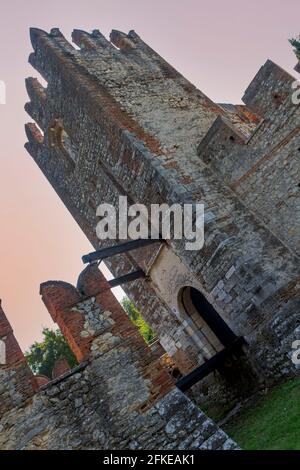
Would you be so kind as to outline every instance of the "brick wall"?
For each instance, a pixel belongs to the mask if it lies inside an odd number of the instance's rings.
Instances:
[[[79,277],[78,286],[80,290],[66,283],[50,281],[41,285],[41,294],[47,308],[66,336],[74,353],[81,362],[76,368],[44,385],[40,382],[41,387],[29,401],[22,397],[16,402],[13,394],[15,390],[6,387],[10,377],[1,375],[0,386],[1,399],[0,442],[1,449],[173,449],[238,449],[237,445],[193,404],[188,398],[175,388],[170,376],[160,362],[157,351],[152,352],[110,291],[108,283],[95,265],[91,265]],[[10,400],[13,407],[3,408],[3,397]],[[16,380],[12,376],[12,381],[19,387],[19,375]]]
[[[1,397],[0,404],[0,415],[10,410],[15,407],[21,402],[30,399],[37,388],[37,384],[15,337],[11,326],[1,306],[1,301],[0,303],[0,339],[3,344],[0,367],[0,393]]]
[[[97,222],[96,207],[101,202],[116,203],[119,195],[128,195],[129,201],[142,203],[149,207],[150,203],[205,202],[205,247],[199,252],[187,252],[183,242],[171,242],[170,248],[187,269],[188,276],[173,279],[170,292],[176,300],[180,289],[186,285],[196,285],[236,335],[243,335],[247,341],[247,355],[253,367],[264,380],[293,375],[296,370],[289,357],[298,322],[299,291],[295,289],[287,301],[283,302],[277,294],[286,290],[300,277],[294,247],[298,237],[294,230],[294,218],[290,216],[294,203],[278,217],[279,208],[270,210],[272,199],[271,189],[265,197],[263,188],[271,188],[274,175],[284,164],[289,176],[284,173],[288,188],[278,188],[275,205],[294,193],[295,153],[296,133],[287,145],[274,151],[269,167],[254,172],[247,195],[229,186],[229,176],[219,169],[228,162],[228,172],[239,178],[263,157],[278,128],[278,141],[285,137],[293,123],[289,106],[287,124],[285,106],[289,99],[289,76],[268,61],[261,73],[266,80],[254,80],[246,95],[247,106],[216,105],[168,64],[132,31],[127,35],[113,30],[111,38],[117,49],[97,31],[91,34],[76,30],[72,37],[81,50],[74,49],[56,28],[49,33],[34,28],[30,33],[34,50],[29,60],[48,82],[47,90],[42,90],[35,80],[27,79],[30,102],[25,108],[44,132],[44,137],[33,123],[26,126],[28,142],[25,146],[95,248],[99,245],[95,231]],[[200,351],[184,328],[178,315],[179,305],[173,310],[151,280],[137,280],[124,288],[163,342],[171,347],[168,352],[175,358],[189,357],[185,364],[193,364]],[[153,247],[146,251],[137,251],[128,256],[118,256],[108,264],[115,276],[127,273],[138,265],[148,267],[158,249]],[[58,138],[53,140],[53,132],[59,133],[62,125],[72,145],[69,152]],[[274,87],[282,87],[279,95],[274,97]],[[179,360],[178,367],[186,373],[185,365]],[[255,141],[261,134],[261,148]],[[274,350],[280,351],[274,362]],[[218,165],[212,164],[215,153]],[[286,152],[291,153],[286,163]],[[53,122],[59,118],[60,126]],[[281,223],[283,215],[287,225]],[[231,148],[235,153],[231,160]]]
[[[81,294],[73,287],[64,283],[48,282],[41,285],[41,294],[44,302],[56,322],[68,340],[70,346],[79,362],[89,358],[92,350],[92,356],[94,355],[93,351],[106,353],[115,348],[117,344],[122,349],[129,349],[132,358],[130,366],[135,365],[149,384],[150,402],[141,403],[141,407],[147,407],[152,402],[166,394],[174,385],[169,375],[160,364],[160,358],[151,351],[132,322],[111,292],[109,284],[99,270],[96,263],[87,267],[81,274],[78,280],[78,284]]]

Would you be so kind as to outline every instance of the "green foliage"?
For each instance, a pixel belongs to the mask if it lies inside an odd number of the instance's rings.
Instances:
[[[34,373],[47,376],[47,377],[51,378],[54,365],[56,360],[62,357],[66,359],[71,367],[73,367],[78,364],[77,361],[65,339],[59,330],[54,331],[44,327],[43,332],[43,341],[34,343],[25,354],[29,365]]]
[[[245,450],[300,450],[300,379],[296,378],[285,383],[275,388],[250,409],[244,412],[226,426],[223,426],[230,436]]]
[[[124,309],[125,310],[132,321],[137,327],[139,329],[140,333],[144,339],[147,343],[151,342],[155,337],[155,335],[153,331],[143,318],[140,313],[129,299],[125,297],[126,298],[122,299],[121,303]]]
[[[300,60],[300,39],[297,39],[293,38],[289,40],[290,44],[294,47],[294,51],[298,59]]]

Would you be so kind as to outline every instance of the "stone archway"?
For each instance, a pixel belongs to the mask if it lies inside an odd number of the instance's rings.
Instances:
[[[188,325],[187,330],[198,348],[201,352],[200,356],[200,363],[208,360],[215,355],[234,342],[237,337],[227,324],[221,317],[200,291],[194,287],[190,286],[186,286],[180,289],[178,297],[178,302],[181,314]],[[201,361],[201,356],[204,360]]]
[[[239,364],[238,358],[242,352],[242,347],[244,343],[244,339],[235,335],[235,334],[206,298],[199,290],[191,286],[185,286],[179,290],[178,302],[183,320],[188,325],[186,329],[195,343],[199,351],[198,366],[191,372],[177,382],[177,386],[182,390],[186,390],[215,370],[224,371],[224,365],[229,361]]]

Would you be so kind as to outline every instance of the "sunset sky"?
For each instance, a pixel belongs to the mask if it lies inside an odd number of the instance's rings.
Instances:
[[[27,63],[31,47],[28,30],[32,25],[49,31],[53,27],[59,27],[68,39],[74,27],[87,30],[99,29],[107,36],[112,28],[127,31],[133,29],[152,47],[211,98],[217,102],[239,103],[244,91],[262,64],[269,58],[297,77],[297,73],[293,70],[296,60],[287,39],[299,34],[300,0],[220,0],[216,1],[200,0],[87,0],[83,1],[57,0],[46,1],[38,0],[12,0],[1,3],[0,31],[0,44],[1,56],[0,79],[7,84],[7,103],[0,106],[1,127],[0,180],[0,214],[1,218],[0,245],[0,296],[3,308],[12,324],[17,338],[24,350],[36,339],[40,339],[42,326],[51,326],[51,319],[39,296],[39,283],[55,278],[74,283],[83,267],[80,257],[91,250],[91,246],[54,191],[23,147],[25,142],[24,123],[31,120],[22,109],[27,99],[24,83],[25,77],[38,75]]]

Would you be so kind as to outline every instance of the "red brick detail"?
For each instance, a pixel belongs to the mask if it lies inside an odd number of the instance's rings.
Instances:
[[[40,287],[40,292],[42,299],[54,322],[57,322],[57,318],[58,312],[67,307],[75,304],[81,300],[81,295],[75,287],[68,283],[60,281],[47,281],[49,282],[42,283]]]
[[[135,363],[141,371],[144,378],[149,381],[150,395],[150,399],[141,407],[144,412],[151,407],[155,401],[159,399],[167,393],[174,387],[174,383],[167,371],[162,365],[158,356],[158,351],[153,352],[149,346],[144,341],[137,328],[132,322],[124,310],[110,290],[110,286],[103,275],[99,270],[96,264],[87,267],[80,277],[80,287],[83,288],[85,293],[91,296],[95,296],[96,301],[102,310],[107,310],[112,313],[111,318],[116,322],[111,328],[112,334],[121,337],[125,343],[130,344],[135,359]],[[161,353],[165,352],[161,347]]]
[[[36,383],[39,388],[45,385],[50,382],[50,379],[47,377],[43,375],[34,375]]]
[[[33,374],[27,363],[26,359],[14,335],[13,330],[1,306],[1,300],[0,302],[0,338],[5,344],[5,364],[1,364],[0,368],[4,370],[16,370],[17,374],[20,370],[20,374],[17,377],[20,382],[18,385],[19,389],[24,391],[24,395],[28,396],[34,392],[38,387]]]
[[[40,291],[43,300],[52,318],[56,322],[67,341],[75,356],[79,362],[87,359],[90,349],[90,344],[93,338],[81,338],[81,332],[83,331],[85,322],[84,315],[76,310],[76,304],[83,300],[83,299],[78,290],[70,284],[59,281],[48,281],[48,282],[41,284]]]
[[[58,359],[57,359],[54,365],[52,373],[52,379],[54,379],[61,376],[69,371],[71,368],[66,358],[62,357]]]
[[[115,298],[110,291],[110,286],[108,282],[103,275],[99,269],[97,264],[93,264],[89,265],[83,270],[78,279],[78,287],[83,294],[87,296],[94,296],[99,293],[103,294],[106,290],[108,296]]]
[[[141,408],[145,410],[152,406],[155,401],[167,393],[174,387],[174,383],[166,369],[160,363],[159,351],[164,352],[161,348],[153,352],[145,342],[136,327],[132,322],[111,291],[110,285],[98,268],[97,264],[90,264],[80,275],[78,280],[77,289],[69,284],[61,282],[48,282],[41,285],[42,298],[52,317],[59,326],[63,334],[67,340],[78,361],[84,360],[89,358],[90,349],[94,336],[82,337],[81,334],[84,329],[85,318],[83,314],[76,310],[78,304],[91,297],[95,297],[96,302],[103,311],[111,311],[111,318],[114,322],[110,329],[112,335],[122,337],[122,344],[130,348],[133,362],[139,369],[143,377],[147,381],[150,393],[150,397]]]
[[[0,305],[0,338],[5,342],[6,348],[6,361],[5,368],[9,369],[13,368],[23,362],[27,362],[18,343],[14,336],[12,328],[3,310]]]

